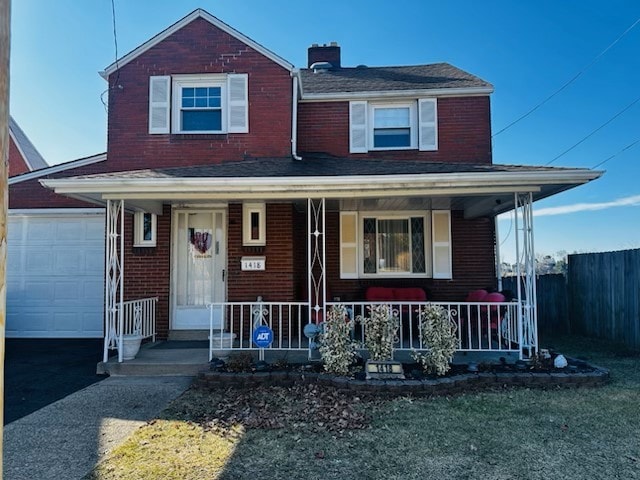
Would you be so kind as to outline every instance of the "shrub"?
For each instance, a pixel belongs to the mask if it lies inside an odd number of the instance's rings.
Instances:
[[[425,353],[420,353],[414,350],[412,354],[415,361],[421,364],[423,369],[428,373],[439,375],[444,375],[450,368],[450,363],[457,346],[456,326],[450,321],[448,313],[443,307],[435,305],[429,305],[420,311],[420,336],[423,345],[426,349]]]
[[[324,365],[325,371],[341,375],[347,375],[355,357],[356,345],[352,340],[350,335],[354,321],[349,320],[344,306],[333,306],[328,309],[324,326],[324,330],[319,337],[319,349]]]
[[[392,360],[393,354],[393,344],[398,341],[397,335],[399,328],[399,322],[397,314],[395,314],[389,305],[374,305],[369,307],[370,317],[360,318],[360,322],[364,325],[365,331],[365,346],[369,353],[370,359],[377,361],[383,361]]]

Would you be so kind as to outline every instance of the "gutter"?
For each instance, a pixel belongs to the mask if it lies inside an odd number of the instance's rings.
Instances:
[[[292,126],[291,151],[293,159],[300,162],[303,158],[297,155],[297,117],[298,95],[298,76],[297,71],[292,71],[291,75],[293,80],[292,93]]]

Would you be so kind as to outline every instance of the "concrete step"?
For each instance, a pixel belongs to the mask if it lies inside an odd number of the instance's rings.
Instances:
[[[170,341],[180,341],[203,340],[208,340],[209,334],[209,329],[204,329],[202,330],[172,330],[169,332],[168,339]]]
[[[117,362],[117,356],[111,357],[108,362],[100,362],[97,366],[97,373],[115,376],[137,375],[148,376],[196,376],[199,372],[209,370],[208,355],[208,349],[198,348],[153,348],[159,345],[150,345],[142,347],[135,359],[122,362]]]

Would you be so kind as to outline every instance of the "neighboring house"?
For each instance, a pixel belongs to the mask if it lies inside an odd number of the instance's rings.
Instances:
[[[102,71],[109,86],[108,140],[107,159],[98,166],[102,173],[80,175],[72,171],[40,178],[40,183],[55,193],[107,206],[106,346],[117,347],[121,334],[136,331],[165,338],[178,330],[228,330],[237,336],[215,336],[232,348],[255,348],[249,337],[258,319],[270,323],[276,337],[275,348],[305,348],[301,325],[322,315],[328,301],[347,302],[352,312],[371,286],[424,288],[429,300],[457,306],[454,313],[462,320],[462,303],[470,290],[496,286],[496,215],[516,208],[522,223],[516,231],[523,239],[521,255],[533,263],[531,202],[600,177],[592,170],[492,164],[490,108],[492,85],[449,64],[388,67],[342,67],[339,47],[335,44],[309,47],[307,68],[298,68],[199,8]],[[508,342],[503,330],[498,346],[470,341],[465,349],[507,349],[530,354],[536,350],[535,303],[529,269],[519,306],[513,307]],[[156,326],[131,326],[141,317]],[[258,296],[266,303],[256,310]]]
[[[106,155],[102,154],[50,167],[14,120],[10,117],[8,244],[7,267],[7,316],[6,337],[99,337],[103,336],[104,310],[104,208],[58,195],[40,185],[38,179],[96,171],[96,166],[105,161]]]

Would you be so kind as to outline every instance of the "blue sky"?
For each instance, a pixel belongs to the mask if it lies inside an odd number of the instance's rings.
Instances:
[[[366,64],[372,66],[449,62],[492,83],[496,87],[492,99],[492,122],[494,134],[546,98],[581,71],[577,80],[525,119],[494,138],[494,163],[545,165],[640,97],[640,23],[588,68],[584,69],[640,17],[640,2],[620,0],[455,1],[402,0],[395,2],[328,0],[318,1],[250,0],[221,0],[217,1],[115,0],[118,49],[120,57],[199,6],[298,66],[306,66],[306,48],[313,43],[338,42],[342,48],[343,66]],[[51,165],[106,150],[106,113],[100,98],[107,85],[96,73],[114,61],[115,52],[110,0],[13,0],[12,7],[11,113]],[[553,254],[558,251],[601,251],[640,247],[640,142],[602,165],[607,172],[601,179],[535,204],[535,241],[538,254]],[[580,145],[551,164],[557,166],[592,167],[640,139],[640,101]],[[500,220],[502,251],[506,259],[513,260],[511,220]]]

